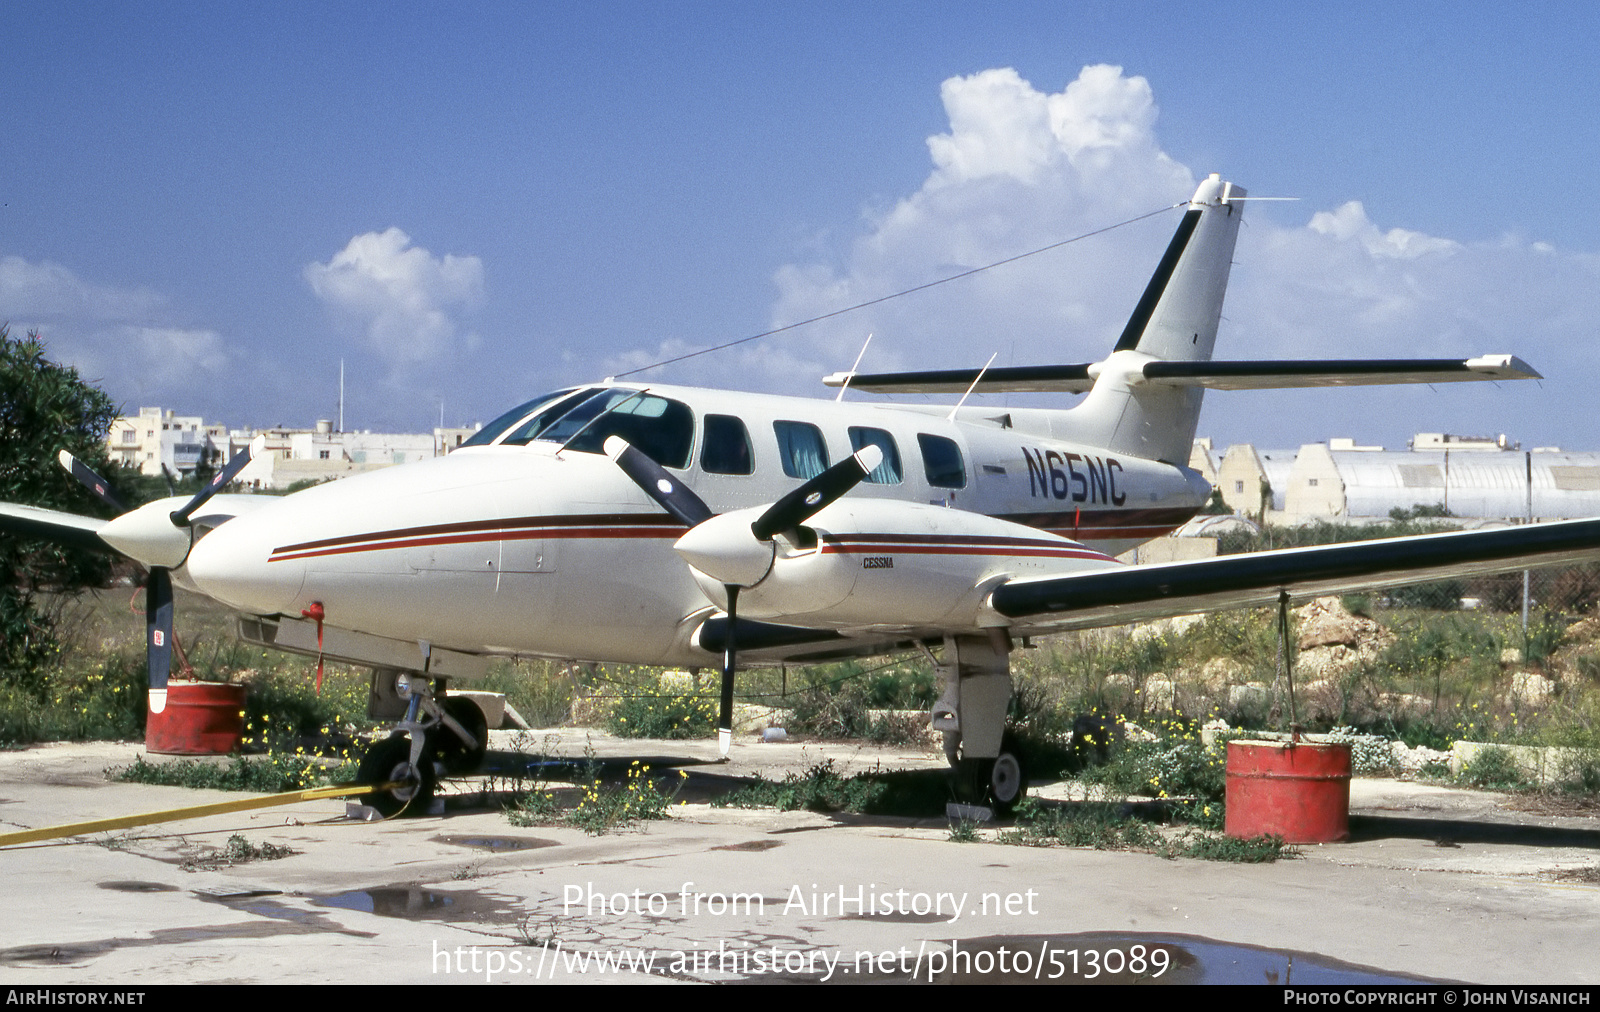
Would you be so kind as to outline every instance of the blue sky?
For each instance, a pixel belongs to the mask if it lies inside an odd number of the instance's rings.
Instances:
[[[9,151],[0,181],[0,320],[42,331],[54,355],[78,365],[129,409],[154,403],[234,424],[306,424],[334,413],[339,359],[346,359],[349,427],[417,430],[484,419],[539,391],[732,339],[1094,229],[1187,197],[1195,179],[1216,170],[1260,195],[1297,195],[1299,203],[1251,205],[1219,345],[1220,358],[1519,354],[1550,377],[1541,384],[1387,391],[1210,394],[1200,430],[1222,441],[1284,446],[1340,434],[1395,447],[1416,431],[1507,432],[1528,446],[1600,447],[1589,419],[1600,317],[1600,252],[1587,199],[1600,160],[1594,44],[1600,17],[1579,3],[1483,15],[1456,4],[1303,5],[1083,3],[907,4],[601,4],[8,4],[0,12],[7,55],[0,130]],[[1108,350],[1175,222],[1162,216],[1004,270],[651,375],[664,381],[824,394],[815,377],[848,366],[867,331],[876,335],[865,369],[1089,360]]]

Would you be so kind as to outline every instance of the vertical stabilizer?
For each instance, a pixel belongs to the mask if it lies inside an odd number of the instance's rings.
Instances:
[[[1094,367],[1096,383],[1084,401],[1065,415],[1071,437],[1100,444],[1120,453],[1181,464],[1187,460],[1196,428],[1203,389],[1144,384],[1140,369],[1148,360],[1203,361],[1211,359],[1246,192],[1214,174],[1201,183],[1188,205],[1173,237],[1110,356]]]

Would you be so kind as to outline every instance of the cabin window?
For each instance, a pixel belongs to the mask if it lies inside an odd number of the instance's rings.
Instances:
[[[865,480],[870,483],[881,484],[899,484],[902,479],[901,461],[894,439],[887,431],[875,428],[853,426],[848,429],[853,451],[858,451],[869,445],[878,446],[883,451],[883,458],[878,467],[868,474]]]
[[[928,481],[931,486],[952,489],[964,488],[967,482],[963,458],[957,443],[949,438],[928,434],[919,433],[917,437]]]
[[[740,418],[727,415],[709,414],[705,416],[699,465],[706,473],[732,475],[751,475],[754,471],[753,455],[747,428]]]
[[[784,473],[791,478],[809,479],[823,472],[830,465],[824,436],[817,427],[808,423],[792,421],[776,421],[773,426],[779,443],[780,457]]]

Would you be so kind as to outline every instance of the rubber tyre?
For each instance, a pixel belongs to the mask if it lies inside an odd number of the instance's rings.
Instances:
[[[482,764],[487,752],[487,724],[482,709],[469,698],[452,696],[445,699],[442,704],[444,711],[462,725],[478,744],[470,749],[446,726],[441,725],[433,732],[436,756],[448,774],[466,774],[476,771]]]
[[[984,759],[957,759],[955,763],[955,787],[958,800],[964,803],[990,807],[997,817],[1007,816],[1026,798],[1027,786],[1026,772],[1016,754],[1009,736],[1002,744],[1003,751],[999,757]]]
[[[404,785],[385,791],[371,792],[365,796],[365,803],[385,818],[391,818],[408,810],[415,814],[424,810],[431,799],[436,785],[433,763],[425,753],[419,769],[410,763],[410,739],[403,735],[394,735],[373,745],[362,759],[359,769],[359,780],[364,783],[384,783],[392,781],[407,781]]]

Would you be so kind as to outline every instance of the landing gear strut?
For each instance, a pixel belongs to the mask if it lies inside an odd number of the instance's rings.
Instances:
[[[985,635],[946,637],[944,655],[938,665],[945,687],[931,714],[934,728],[943,732],[945,753],[953,768],[953,787],[961,810],[986,810],[996,816],[1008,815],[1026,795],[1026,775],[1005,722],[1012,689],[1009,668],[1010,640],[1004,630],[994,629]]]

